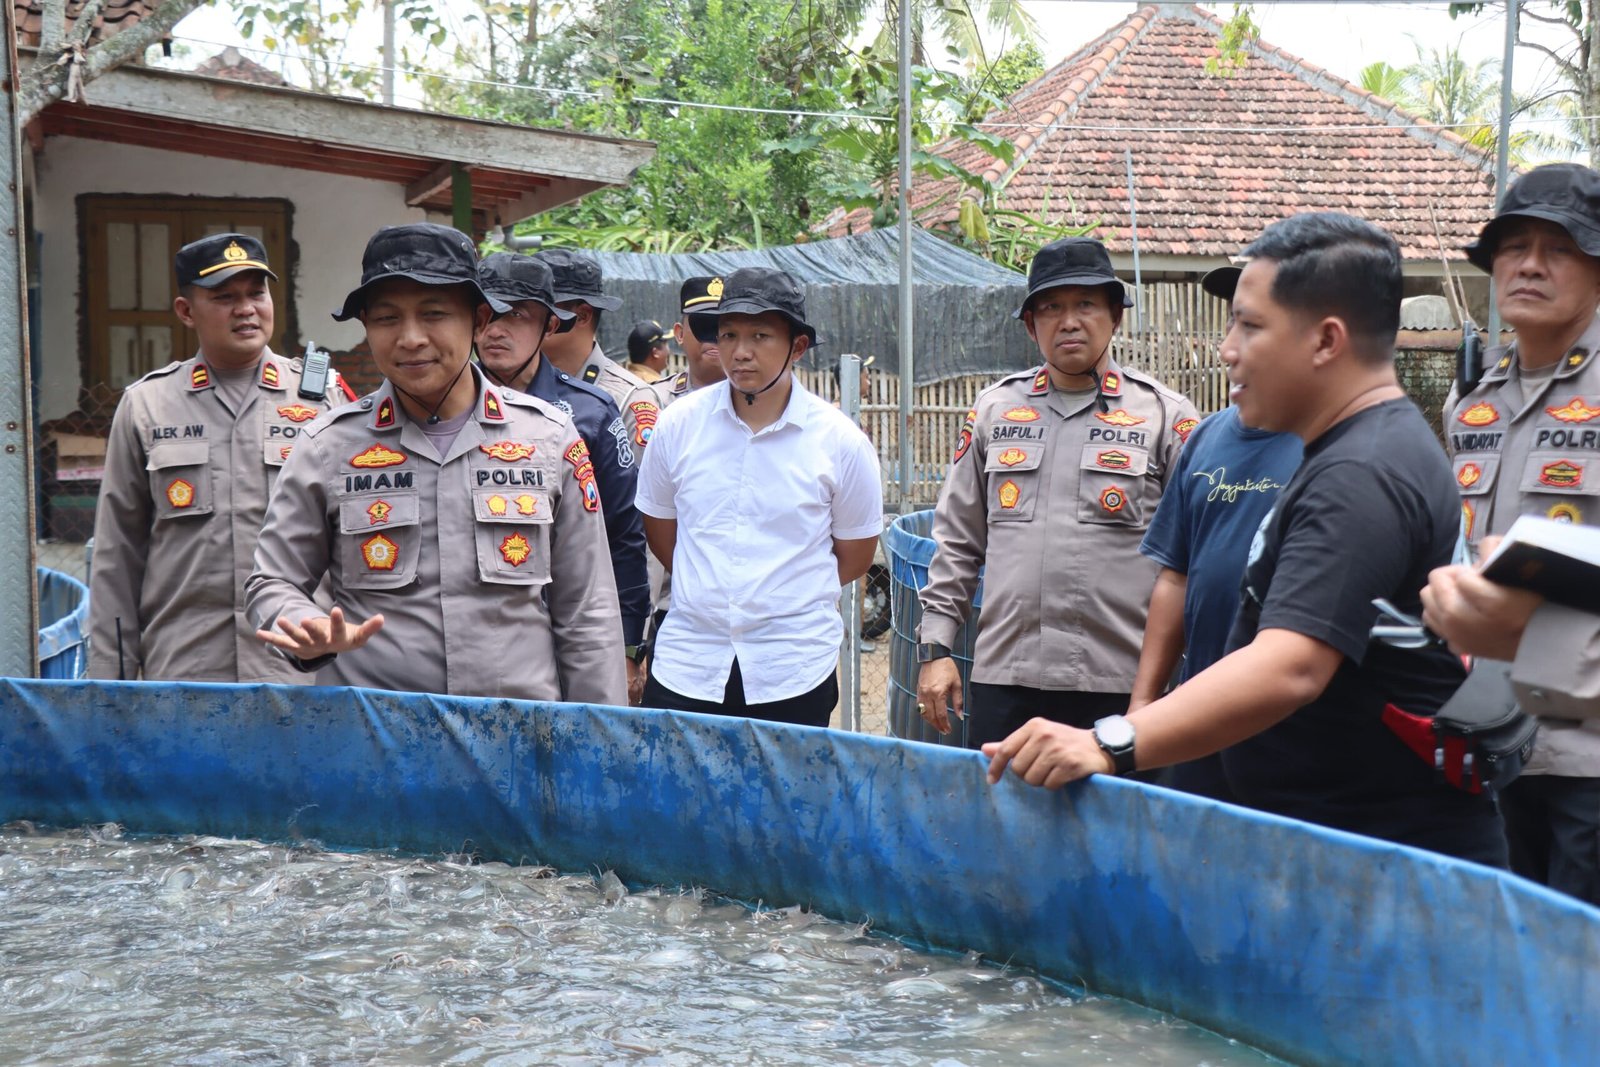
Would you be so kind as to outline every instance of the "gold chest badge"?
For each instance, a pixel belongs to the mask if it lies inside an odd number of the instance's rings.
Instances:
[[[1021,491],[1015,482],[1007,480],[999,487],[998,498],[1000,505],[1003,509],[1010,510],[1014,509],[1020,501]]]
[[[175,508],[188,508],[194,503],[195,492],[192,484],[182,479],[178,479],[170,483],[166,490],[166,496],[171,506]]]
[[[381,534],[377,534],[362,543],[361,550],[364,561],[369,570],[389,571],[395,568],[398,558],[398,547],[392,540]]]
[[[1094,417],[1101,421],[1114,426],[1127,427],[1144,423],[1147,419],[1131,414],[1121,407],[1109,412],[1095,412]]]

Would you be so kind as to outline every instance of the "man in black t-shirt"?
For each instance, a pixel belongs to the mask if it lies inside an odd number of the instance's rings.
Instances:
[[[1441,647],[1402,651],[1370,641],[1377,597],[1415,614],[1430,569],[1448,563],[1457,537],[1460,510],[1449,465],[1422,416],[1398,386],[1392,359],[1402,289],[1399,248],[1383,230],[1349,216],[1320,212],[1274,223],[1250,248],[1234,299],[1234,320],[1221,350],[1241,419],[1251,426],[1296,433],[1306,444],[1303,463],[1254,537],[1242,587],[1242,604],[1224,658],[1167,696],[1125,716],[1108,717],[1086,732],[1036,718],[1001,742],[984,746],[992,783],[1009,766],[1028,782],[1053,788],[1093,773],[1128,773],[1220,752],[1229,785],[1240,802],[1268,811],[1500,866],[1506,863],[1502,825],[1492,800],[1435,781],[1433,770],[1384,726],[1387,703],[1421,715],[1435,712],[1465,677],[1459,662]]]

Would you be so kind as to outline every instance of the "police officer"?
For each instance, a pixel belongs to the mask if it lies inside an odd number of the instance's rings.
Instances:
[[[91,582],[89,675],[94,678],[289,683],[306,679],[261,646],[243,619],[243,586],[271,487],[299,435],[315,416],[345,400],[336,372],[307,381],[301,359],[278,356],[267,346],[274,327],[274,304],[268,280],[276,280],[261,242],[248,235],[224,232],[187,244],[177,252],[175,314],[199,339],[197,355],[152,372],[125,390],[113,419],[96,521]]]
[[[649,386],[606,356],[596,341],[602,312],[618,309],[622,301],[604,292],[602,272],[597,261],[588,254],[573,249],[553,249],[536,253],[551,268],[558,307],[575,313],[571,328],[546,337],[543,354],[555,363],[557,369],[582,382],[598,386],[614,399],[623,417],[630,441],[642,447],[660,412]]]
[[[470,361],[475,330],[507,308],[481,291],[473,243],[460,232],[433,223],[384,227],[366,245],[361,282],[334,317],[360,318],[384,384],[370,396],[332,412],[303,432],[272,497],[247,586],[246,608],[261,637],[325,683],[406,691],[622,704],[627,698],[615,588],[606,554],[593,461],[567,415],[543,401],[489,384]],[[309,595],[326,578],[335,607],[324,611]]]
[[[574,313],[555,308],[550,268],[536,257],[509,253],[494,253],[479,264],[479,280],[487,294],[511,306],[509,313],[495,318],[477,333],[478,356],[484,372],[498,385],[528,393],[558,407],[570,416],[593,457],[616,587],[628,664],[630,698],[635,704],[642,694],[643,678],[638,665],[650,610],[650,590],[643,525],[634,503],[637,469],[635,451],[614,401],[602,390],[571,378],[539,354],[546,333],[569,326]]]
[[[1184,440],[1198,422],[1190,401],[1145,374],[1118,366],[1109,354],[1112,336],[1131,301],[1098,240],[1071,237],[1044,246],[1031,264],[1027,296],[1016,312],[1045,358],[1042,367],[1005,378],[984,391],[966,417],[936,509],[932,534],[937,546],[921,596],[919,704],[923,718],[942,732],[950,732],[946,706],[963,713],[961,684],[949,649],[969,611],[980,568],[985,566],[983,610],[972,675],[967,745],[1002,739],[1035,715],[1087,729],[1098,718],[1127,710],[1157,565],[1138,550]]]
[[[1517,332],[1515,344],[1486,352],[1487,369],[1480,383],[1463,397],[1453,390],[1444,411],[1447,443],[1462,501],[1462,517],[1469,543],[1505,533],[1517,517],[1528,514],[1600,526],[1600,319],[1600,174],[1582,165],[1561,163],[1536,168],[1517,180],[1466,256],[1494,279],[1501,318]],[[1597,617],[1546,604],[1531,614],[1512,665],[1480,660],[1474,670],[1510,670],[1525,710],[1541,719],[1535,750],[1521,777],[1500,794],[1514,871],[1600,905],[1600,722],[1584,714],[1573,694],[1592,684],[1600,641]]]
[[[653,320],[642,320],[634,325],[627,339],[629,362],[625,369],[647,384],[653,384],[663,377],[670,353],[668,342],[671,335],[660,323]]]

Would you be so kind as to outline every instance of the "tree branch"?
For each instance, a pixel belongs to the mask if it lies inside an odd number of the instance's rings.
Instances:
[[[89,0],[86,4],[81,8],[68,35],[67,43],[69,47],[86,44],[93,31],[95,19],[99,16],[104,0]]]
[[[1517,45],[1535,50],[1544,54],[1552,60],[1565,76],[1576,81],[1581,75],[1580,69],[1572,62],[1544,44],[1523,39],[1519,31],[1516,41]]]
[[[66,35],[66,10],[67,0],[44,0],[41,13],[41,24],[39,49],[41,54],[58,51]]]
[[[80,60],[71,53],[83,43],[77,40],[63,46],[59,41],[53,54],[41,48],[35,64],[22,75],[18,96],[17,125],[24,126],[65,92],[74,65],[79,66],[78,77],[86,83],[142,55],[147,48],[163,39],[181,19],[203,4],[206,0],[162,0],[160,6],[135,25],[114,34],[84,51]]]

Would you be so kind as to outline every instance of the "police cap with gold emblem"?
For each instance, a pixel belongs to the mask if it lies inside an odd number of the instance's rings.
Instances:
[[[1587,255],[1600,258],[1600,173],[1586,166],[1573,163],[1557,163],[1537,167],[1521,177],[1508,189],[1496,215],[1482,230],[1477,241],[1465,249],[1468,260],[1486,272],[1491,272],[1494,253],[1508,223],[1519,217],[1545,220],[1561,226]]]
[[[497,252],[483,258],[478,267],[479,283],[490,296],[509,304],[532,302],[541,304],[558,318],[557,332],[565,332],[571,329],[576,317],[573,312],[558,308],[556,304],[553,276],[549,266],[537,257],[507,252]]]
[[[1071,237],[1054,241],[1040,248],[1030,264],[1027,293],[1020,307],[1013,312],[1013,317],[1020,319],[1036,295],[1045,290],[1065,286],[1097,286],[1105,288],[1111,295],[1114,306],[1129,307],[1134,305],[1124,285],[1115,275],[1108,252],[1100,241],[1085,237]]]
[[[265,248],[259,240],[246,234],[224,233],[208,236],[184,245],[175,256],[177,283],[180,288],[195,286],[211,289],[244,271],[261,271],[274,280],[278,277],[269,267]]]
[[[345,321],[355,317],[364,309],[370,289],[378,283],[395,278],[404,278],[426,285],[467,285],[477,299],[489,305],[495,314],[503,314],[510,310],[508,305],[485,292],[478,278],[476,249],[471,240],[458,229],[434,223],[411,223],[382,227],[369,241],[363,254],[361,284],[349,293],[341,308],[332,314],[336,321]]]
[[[724,280],[719,276],[696,276],[685,280],[680,288],[680,305],[682,314],[701,313],[715,313],[724,289]]]

